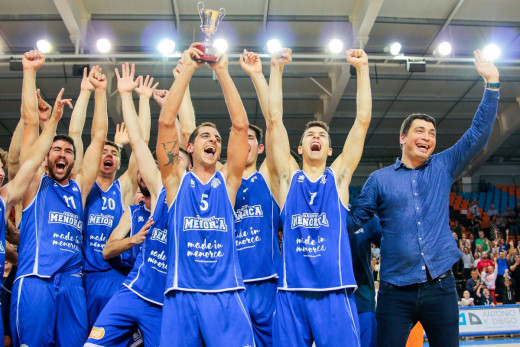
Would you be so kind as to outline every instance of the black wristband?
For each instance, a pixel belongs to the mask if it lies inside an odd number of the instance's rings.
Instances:
[[[486,83],[485,86],[487,88],[498,88],[496,89],[500,88],[500,83]]]

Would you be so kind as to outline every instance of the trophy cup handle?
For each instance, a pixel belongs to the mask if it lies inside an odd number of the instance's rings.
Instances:
[[[201,14],[204,9],[204,5],[205,6],[203,2],[198,2],[197,6],[199,17],[202,23],[202,20],[203,22],[202,16]]]
[[[226,14],[226,12],[225,8],[220,8],[219,11],[219,16],[221,20]]]

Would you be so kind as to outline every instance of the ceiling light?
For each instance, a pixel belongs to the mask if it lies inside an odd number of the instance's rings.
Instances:
[[[401,45],[399,42],[394,42],[390,47],[390,54],[395,56],[399,54],[402,46]]]
[[[50,52],[52,48],[50,42],[44,39],[40,39],[42,40],[38,40],[36,44],[39,51],[45,54]]]
[[[273,54],[280,51],[282,48],[282,46],[279,40],[275,39],[270,39],[272,40],[267,41],[267,48],[269,52],[269,53]]]
[[[173,53],[173,52],[175,48],[175,42],[169,39],[163,39],[158,45],[157,49],[165,56]]]
[[[111,44],[109,40],[102,38],[104,39],[99,39],[96,44],[97,50],[102,53],[107,53],[111,48]]]
[[[495,60],[500,56],[501,52],[500,48],[497,45],[493,44],[488,44],[483,50],[483,55],[486,60],[494,61]]]
[[[215,48],[220,52],[222,53],[226,52],[228,48],[228,44],[226,40],[221,38],[217,38],[219,39],[215,39],[213,43]]]
[[[337,39],[333,39],[329,42],[328,47],[330,52],[334,54],[338,54],[342,52],[343,50],[343,43],[341,40]]]
[[[450,43],[446,41],[444,41],[438,45],[436,52],[438,53],[438,55],[446,56],[450,54],[452,50],[452,47]]]

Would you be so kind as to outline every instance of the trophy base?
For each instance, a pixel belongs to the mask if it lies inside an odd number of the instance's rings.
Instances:
[[[195,47],[204,53],[204,55],[200,56],[200,58],[194,60],[201,62],[213,63],[217,62],[217,58],[214,54],[210,54],[216,50],[211,46],[203,45],[199,45]]]

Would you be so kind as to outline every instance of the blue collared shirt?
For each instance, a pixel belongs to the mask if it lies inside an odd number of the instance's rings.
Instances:
[[[486,145],[496,117],[499,95],[498,91],[486,89],[481,103],[476,113],[470,128],[454,146],[440,153],[433,155],[422,165],[414,169],[408,168],[399,158],[394,165],[373,172],[365,184],[361,193],[353,207],[348,220],[349,231],[354,232],[377,212],[383,231],[381,243],[381,261],[380,276],[381,280],[400,286],[427,282],[427,268],[432,278],[436,278],[451,268],[454,263],[461,257],[461,253],[455,243],[449,225],[449,196],[452,183]]]

